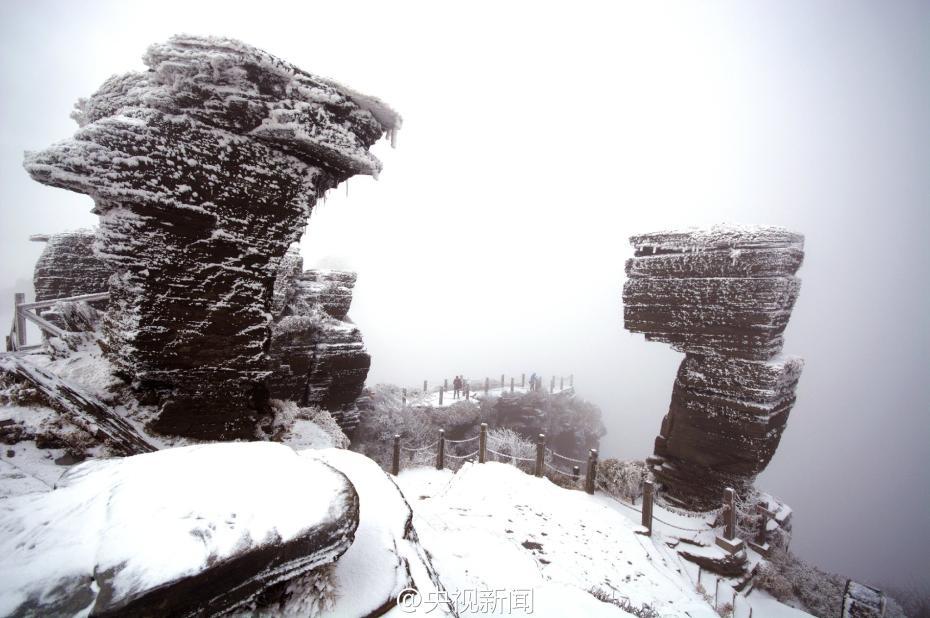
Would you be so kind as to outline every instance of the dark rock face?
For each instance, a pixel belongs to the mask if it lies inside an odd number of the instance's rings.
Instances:
[[[94,230],[82,229],[48,236],[45,247],[35,266],[33,282],[37,301],[61,298],[108,291],[108,281],[113,271],[102,261],[94,255],[93,246],[95,235]]]
[[[652,471],[665,488],[665,498],[688,508],[704,510],[718,506],[725,486],[744,494],[774,455],[795,399],[795,389],[804,363],[797,357],[780,357],[784,332],[801,283],[794,275],[803,260],[803,236],[778,228],[715,227],[711,230],[649,234],[631,238],[636,254],[625,266],[629,278],[623,290],[625,328],[645,334],[648,340],[663,341],[686,353],[675,382],[670,407],[655,443],[655,455],[649,461]]]
[[[37,301],[56,299],[108,291],[109,281],[112,271],[106,264],[94,255],[93,247],[95,236],[94,230],[83,229],[35,238],[44,240],[46,245],[35,266],[33,280]],[[98,310],[106,307],[107,301],[96,301],[92,304],[80,301],[58,303],[53,307],[39,311],[43,318],[67,331],[76,332],[93,330],[98,322]]]
[[[287,446],[263,442],[200,445],[166,450],[132,457],[90,461],[68,470],[53,491],[7,499],[0,517],[0,573],[0,614],[9,615],[172,616],[216,616],[247,608],[270,585],[287,582],[334,561],[351,547],[359,521],[359,496],[346,475],[319,460],[299,456]],[[305,482],[313,485],[313,494],[293,490]]]
[[[292,283],[282,295],[286,299],[273,327],[270,354],[273,372],[268,381],[269,394],[273,398],[293,400],[303,407],[314,405],[329,410],[345,432],[350,432],[358,425],[358,411],[354,403],[361,393],[370,365],[370,358],[365,349],[360,331],[347,319],[356,275],[350,272],[326,270],[309,270],[301,272],[302,264],[295,262],[292,256],[278,279],[288,278]]]
[[[586,457],[590,448],[597,448],[600,439],[606,432],[601,420],[600,410],[595,406],[576,397],[572,389],[555,394],[533,391],[526,393],[504,393],[494,401],[492,418],[495,426],[508,428],[534,442],[540,432],[545,434],[548,447],[565,456],[582,459]]]
[[[36,181],[92,195],[99,218],[98,254],[112,271],[109,309],[103,323],[107,349],[119,372],[139,385],[171,390],[153,428],[166,433],[213,439],[252,437],[258,416],[267,413],[268,349],[275,280],[288,247],[299,238],[316,199],[355,173],[377,175],[381,164],[367,151],[376,140],[399,127],[399,117],[380,102],[307,73],[260,50],[232,40],[176,37],[150,48],[144,58],[150,71],[111,77],[92,97],[80,103],[76,116],[81,128],[72,139],[26,156],[25,168]]]

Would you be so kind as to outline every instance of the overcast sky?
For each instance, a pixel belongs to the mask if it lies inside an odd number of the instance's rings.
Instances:
[[[77,128],[67,115],[77,98],[91,93],[111,74],[140,69],[145,46],[180,32],[236,37],[310,70],[384,99],[405,116],[396,151],[381,142],[374,149],[385,165],[380,180],[354,178],[314,212],[301,247],[308,264],[350,268],[360,274],[352,313],[374,357],[369,381],[413,384],[463,373],[474,378],[525,373],[575,374],[579,394],[601,405],[609,432],[601,448],[604,455],[638,459],[650,454],[681,355],[623,330],[620,294],[630,234],[714,222],[778,224],[807,235],[802,291],[786,334],[785,352],[806,358],[796,404],[776,457],[756,484],[786,500],[796,510],[793,549],[824,568],[875,582],[930,582],[930,432],[928,250],[930,180],[930,4],[917,2],[541,3],[248,2],[59,2],[6,0],[0,4],[0,285],[4,312],[17,279],[29,280],[41,246],[27,241],[28,234],[94,225],[90,198],[33,183],[22,169],[22,153],[68,137]]]

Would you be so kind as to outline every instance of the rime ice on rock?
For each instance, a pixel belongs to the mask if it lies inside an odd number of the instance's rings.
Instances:
[[[742,493],[768,464],[777,447],[795,399],[795,390],[803,364],[800,358],[779,356],[783,345],[782,336],[798,293],[800,280],[794,276],[803,259],[803,236],[779,228],[719,226],[707,230],[655,233],[630,238],[636,254],[625,264],[628,278],[623,291],[625,328],[642,333],[650,340],[666,342],[686,354],[677,374],[668,415],[664,417],[650,465],[669,499],[689,508],[704,510],[719,506],[723,488],[730,486]]]
[[[58,299],[107,291],[109,278],[112,272],[92,251],[96,233],[88,228],[55,234],[34,236],[32,240],[43,241],[46,245],[35,266],[33,279],[36,301]],[[106,301],[95,302],[91,305],[83,301],[61,303],[39,311],[45,319],[67,331],[89,331],[96,325],[98,318],[96,309],[106,306]]]
[[[335,270],[303,270],[300,256],[290,251],[285,257],[276,286],[281,288],[282,305],[275,314],[270,351],[273,372],[267,381],[271,398],[293,400],[301,406],[317,406],[329,410],[345,432],[350,433],[358,425],[358,412],[355,402],[361,393],[370,365],[370,357],[365,349],[360,331],[347,317],[356,278],[355,273]]]
[[[376,140],[400,127],[400,118],[381,102],[314,76],[260,50],[232,40],[178,36],[150,48],[144,58],[149,71],[110,77],[94,95],[79,103],[75,116],[81,126],[73,138],[26,156],[25,168],[39,182],[91,195],[100,219],[98,254],[114,272],[104,329],[110,356],[120,372],[140,386],[170,391],[154,428],[162,432],[214,439],[252,436],[257,416],[267,412],[268,345],[276,274],[288,247],[300,237],[316,199],[354,174],[378,175],[380,164],[368,150]]]

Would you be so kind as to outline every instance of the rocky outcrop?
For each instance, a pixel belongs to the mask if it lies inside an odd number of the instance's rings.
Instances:
[[[606,432],[602,422],[600,409],[578,397],[572,388],[555,394],[539,391],[523,393],[504,393],[493,402],[492,426],[509,428],[534,443],[540,433],[545,434],[548,447],[565,456],[582,459],[587,457],[589,449],[598,447],[599,440]]]
[[[110,281],[110,304],[104,323],[107,351],[120,373],[141,387],[168,391],[153,429],[166,433],[216,439],[252,436],[259,416],[268,413],[268,354],[276,276],[288,247],[300,238],[315,200],[353,174],[378,174],[381,165],[367,150],[377,139],[399,127],[399,117],[381,102],[305,72],[262,51],[232,40],[179,36],[150,48],[143,58],[149,71],[112,77],[90,98],[79,103],[75,116],[81,127],[73,138],[26,156],[25,169],[39,182],[91,195],[100,219],[97,253],[115,274]]]
[[[773,457],[795,399],[795,390],[803,364],[799,358],[780,356],[785,329],[801,284],[795,275],[803,259],[803,236],[778,228],[718,227],[705,230],[648,234],[630,238],[636,254],[626,265],[628,279],[623,291],[625,327],[632,332],[644,333],[649,340],[666,342],[686,354],[677,374],[668,414],[664,418],[649,467],[663,486],[666,500],[691,509],[706,510],[719,506],[724,487],[731,487],[744,494]]]
[[[192,615],[217,616],[249,607],[269,586],[289,582],[337,559],[351,546],[359,520],[359,496],[345,475],[319,460],[299,456],[285,445],[255,442],[216,444],[179,448],[125,458],[90,461],[70,469],[52,491],[6,499],[0,518],[0,615],[23,615]],[[295,491],[310,484],[314,491]]]
[[[370,365],[370,358],[365,349],[360,331],[347,318],[356,277],[355,273],[329,270],[302,270],[302,265],[290,256],[285,270],[278,277],[290,279],[290,287],[281,294],[285,301],[273,326],[270,353],[273,371],[268,381],[270,396],[276,399],[290,399],[302,406],[317,406],[330,411],[346,434],[354,430],[358,423],[358,411],[354,403],[361,393]]]
[[[36,301],[59,299],[108,291],[111,269],[93,253],[95,233],[88,228],[50,235],[35,235],[32,240],[45,242],[46,245],[35,266],[33,279]],[[38,310],[43,318],[66,331],[89,331],[95,328],[99,320],[98,309],[106,308],[106,300],[89,303],[82,301],[57,303],[53,307]]]
[[[69,423],[85,431],[116,453],[130,455],[150,452],[156,450],[132,425],[93,395],[24,359],[10,355],[0,357],[0,374],[5,376],[34,390],[41,401],[58,412]]]
[[[34,238],[46,242],[45,247],[35,266],[33,280],[36,300],[40,301],[108,291],[108,280],[113,271],[102,261],[94,255],[93,248],[95,237],[94,231],[88,228]]]

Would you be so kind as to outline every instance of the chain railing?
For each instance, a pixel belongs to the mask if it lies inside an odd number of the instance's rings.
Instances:
[[[577,485],[580,481],[586,493],[594,495],[597,483],[598,449],[590,449],[587,460],[574,458],[561,454],[546,446],[546,436],[539,433],[535,446],[535,458],[528,453],[506,452],[511,449],[506,445],[496,444],[489,446],[489,439],[501,441],[493,436],[488,436],[488,423],[482,423],[478,434],[467,438],[457,439],[446,439],[444,430],[439,430],[439,438],[429,444],[416,447],[402,446],[400,434],[395,434],[391,473],[396,476],[401,470],[400,452],[408,452],[412,461],[414,455],[436,449],[435,468],[441,471],[447,467],[447,458],[457,462],[472,461],[479,464],[487,463],[489,454],[499,462],[511,464],[538,477],[544,477],[548,471],[550,480],[563,479]],[[716,536],[716,544],[726,551],[737,552],[745,546],[745,542],[737,536],[736,492],[728,487],[724,492],[722,507],[724,521],[722,525],[697,528],[682,526],[654,515],[654,506],[656,491],[652,481],[644,480],[643,487],[641,507],[608,493],[609,497],[621,505],[641,515],[641,522],[647,536],[652,536],[654,521],[677,531],[697,533],[723,528],[722,533]],[[760,517],[763,521],[758,535],[751,543],[754,549],[766,547],[765,530],[765,518],[773,516],[769,511],[760,512]],[[448,453],[446,445],[456,446],[468,443],[478,440],[478,448],[465,454]],[[583,476],[580,465],[573,465],[570,471],[554,465],[557,460],[586,466]]]
[[[432,383],[428,380],[423,380],[422,387],[402,388],[402,405],[434,405],[433,399],[438,395],[438,405],[443,406],[457,400],[470,400],[483,394],[486,397],[498,390],[499,394],[522,392],[545,391],[545,380],[540,376],[520,374],[519,381],[515,375],[508,376],[502,372],[497,380],[486,376],[483,380],[463,379],[462,384],[456,388],[454,379],[443,378],[440,383]],[[574,375],[570,374],[566,376],[550,376],[548,392],[552,394],[574,389]]]

